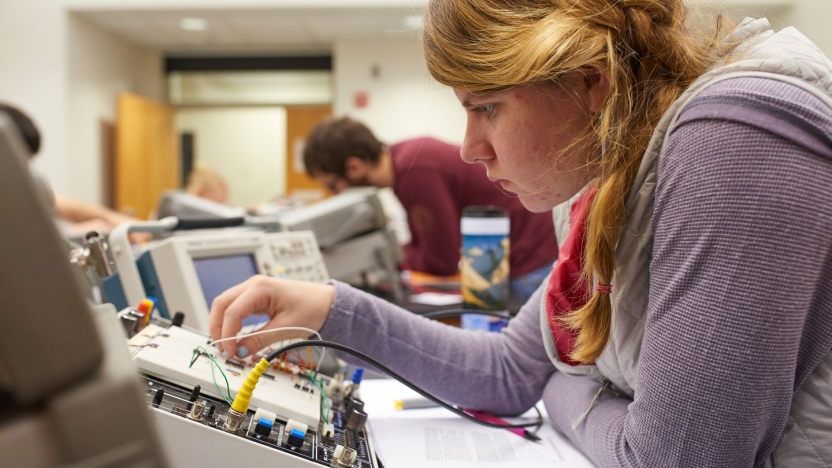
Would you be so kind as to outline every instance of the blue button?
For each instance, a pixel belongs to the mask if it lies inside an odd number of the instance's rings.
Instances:
[[[290,436],[298,437],[302,439],[305,437],[305,433],[302,431],[298,429],[292,429]]]
[[[270,420],[264,417],[260,418],[257,424],[271,428],[273,427],[273,421]]]

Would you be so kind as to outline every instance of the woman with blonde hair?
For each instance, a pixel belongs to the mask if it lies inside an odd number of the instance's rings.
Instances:
[[[431,0],[424,24],[424,51],[429,70],[439,82],[452,87],[469,116],[461,158],[485,165],[491,179],[533,211],[554,210],[561,249],[549,280],[500,334],[480,334],[429,322],[341,284],[315,285],[257,277],[220,295],[212,306],[211,333],[214,338],[234,336],[243,318],[254,312],[270,314],[269,327],[301,325],[320,330],[324,337],[360,349],[440,397],[463,406],[500,414],[520,414],[542,398],[553,424],[601,467],[730,467],[739,466],[816,467],[832,465],[832,123],[832,64],[811,42],[791,27],[775,33],[766,20],[746,20],[734,29],[703,37],[687,28],[684,0]],[[266,344],[259,336],[225,343],[225,351],[242,357]]]

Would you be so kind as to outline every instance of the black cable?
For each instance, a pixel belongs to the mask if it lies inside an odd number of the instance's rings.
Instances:
[[[369,363],[427,399],[463,418],[481,425],[494,428],[511,429],[524,429],[528,427],[540,427],[543,423],[543,417],[536,405],[534,407],[538,415],[537,421],[531,423],[513,424],[503,424],[486,422],[468,414],[458,407],[451,405],[428,393],[369,356],[352,348],[337,343],[320,340],[306,340],[284,346],[267,355],[264,359],[270,362],[279,356],[294,349],[316,346],[333,349],[344,352]]]
[[[504,319],[511,319],[513,316],[506,311],[491,311],[475,309],[448,309],[419,314],[419,315],[426,318],[436,319],[456,317],[465,314],[481,315],[501,318]]]

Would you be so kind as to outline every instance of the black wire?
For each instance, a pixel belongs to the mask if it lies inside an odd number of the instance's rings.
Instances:
[[[458,407],[449,404],[432,395],[409,381],[369,356],[352,348],[337,343],[320,340],[306,340],[284,346],[267,355],[264,359],[270,362],[282,354],[295,349],[313,346],[333,349],[344,352],[360,359],[372,365],[426,398],[457,415],[478,424],[489,427],[507,429],[524,429],[528,427],[540,427],[543,423],[543,417],[536,405],[534,407],[538,415],[537,421],[531,423],[511,424],[503,424],[486,422],[468,414]]]
[[[513,317],[506,311],[491,311],[475,309],[450,309],[446,310],[442,310],[430,312],[422,314],[417,314],[426,318],[437,319],[455,317],[465,314],[481,315],[488,316],[497,317],[505,319],[509,319]]]

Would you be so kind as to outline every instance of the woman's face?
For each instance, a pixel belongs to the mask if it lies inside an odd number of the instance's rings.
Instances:
[[[473,93],[456,88],[455,93],[467,112],[467,128],[461,151],[462,160],[471,164],[480,163],[486,167],[489,179],[510,195],[517,196],[525,207],[532,212],[546,211],[572,197],[595,176],[590,163],[599,153],[577,145],[561,153],[585,133],[589,121],[588,113],[601,105],[591,81],[580,74],[564,80],[560,85],[544,83],[521,86],[506,90],[484,93]]]

